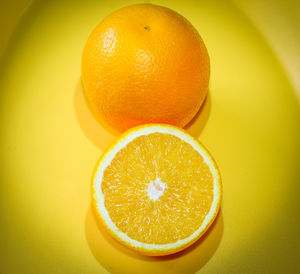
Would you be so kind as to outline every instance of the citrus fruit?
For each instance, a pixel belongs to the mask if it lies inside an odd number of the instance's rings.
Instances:
[[[207,93],[210,71],[210,66],[208,53],[203,41],[197,31],[187,19],[170,9],[160,6],[149,4],[139,4],[122,8],[114,12],[104,19],[91,33],[85,45],[82,58],[82,81],[88,103],[97,120],[120,132],[135,126],[148,123],[165,123],[183,127],[194,117],[204,100]]]
[[[196,140],[184,131],[174,126],[159,124],[152,124],[135,127],[122,134],[114,144],[105,152],[96,165],[92,180],[92,195],[93,207],[99,219],[115,238],[128,247],[148,255],[164,255],[174,253],[183,249],[195,242],[209,227],[217,215],[220,204],[221,192],[221,179],[215,162],[206,149]]]

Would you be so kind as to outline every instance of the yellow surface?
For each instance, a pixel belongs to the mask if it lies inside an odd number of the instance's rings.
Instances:
[[[113,240],[97,225],[90,208],[90,178],[95,163],[103,151],[115,138],[95,122],[84,102],[80,80],[80,63],[83,46],[90,32],[101,19],[116,8],[135,2],[125,1],[38,1],[29,7],[11,36],[1,64],[0,79],[1,164],[0,207],[0,272],[7,273],[187,273],[199,271],[203,273],[296,273],[300,271],[298,260],[300,253],[299,242],[300,124],[299,103],[296,98],[295,81],[296,71],[288,65],[297,59],[290,50],[279,56],[278,49],[292,49],[280,40],[285,37],[299,38],[298,25],[284,16],[268,13],[268,9],[252,11],[260,22],[271,20],[273,16],[288,25],[276,36],[273,29],[272,39],[266,39],[250,20],[251,11],[247,16],[236,5],[226,1],[152,1],[174,9],[188,18],[200,32],[207,46],[211,59],[210,93],[200,114],[190,127],[189,132],[202,141],[214,155],[223,176],[223,200],[221,213],[205,238],[182,253],[161,259],[144,257],[128,251]],[[271,4],[271,9],[283,14],[295,15],[296,0],[288,5],[281,1],[282,7]],[[5,16],[7,20],[19,17],[12,7],[0,11],[12,11],[13,17]],[[1,30],[14,25],[3,22]]]

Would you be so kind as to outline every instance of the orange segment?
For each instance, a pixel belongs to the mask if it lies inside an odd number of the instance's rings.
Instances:
[[[153,133],[146,136],[141,136],[137,138],[116,154],[115,158],[106,169],[103,177],[102,190],[105,197],[105,205],[113,221],[119,229],[131,238],[141,242],[163,244],[175,242],[191,235],[202,223],[211,206],[213,198],[213,177],[207,165],[200,154],[195,151],[191,145],[170,134]]]
[[[129,247],[139,250],[150,255],[162,255],[175,252],[188,246],[202,235],[216,216],[220,202],[220,179],[218,171],[214,162],[204,147],[183,131],[171,126],[161,125],[149,125],[135,128],[122,135],[116,143],[104,155],[96,166],[93,182],[93,198],[96,211],[112,235]]]

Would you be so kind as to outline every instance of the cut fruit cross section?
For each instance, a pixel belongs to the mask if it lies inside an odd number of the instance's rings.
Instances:
[[[184,131],[173,126],[158,124],[153,124],[134,128],[121,135],[115,143],[105,152],[96,165],[92,181],[92,199],[95,210],[99,218],[110,233],[118,240],[126,246],[148,255],[164,255],[174,253],[185,248],[197,240],[206,231],[217,215],[221,198],[221,182],[219,172],[215,162],[206,149],[196,140]]]

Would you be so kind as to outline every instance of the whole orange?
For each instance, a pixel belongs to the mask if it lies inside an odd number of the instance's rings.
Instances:
[[[91,33],[84,48],[82,59],[82,80],[87,100],[97,119],[104,122],[112,128],[121,132],[133,126],[149,123],[165,123],[183,127],[192,119],[199,109],[207,93],[210,71],[209,57],[203,41],[197,31],[188,20],[176,12],[168,8],[150,4],[139,4],[122,8],[114,12],[104,19]]]

